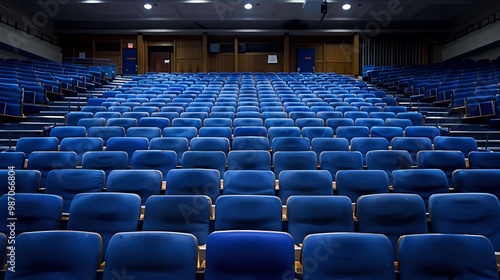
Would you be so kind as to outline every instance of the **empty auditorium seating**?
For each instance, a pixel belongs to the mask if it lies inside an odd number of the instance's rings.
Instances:
[[[452,173],[453,187],[455,192],[460,193],[475,193],[473,192],[482,193],[489,193],[494,195],[500,198],[500,170],[496,169],[457,169]]]

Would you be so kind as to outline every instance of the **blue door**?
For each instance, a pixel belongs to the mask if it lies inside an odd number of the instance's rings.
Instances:
[[[122,74],[125,75],[136,75],[137,73],[137,49],[135,48],[127,48],[122,50]]]
[[[315,52],[314,48],[301,48],[297,49],[297,71],[300,72],[314,72],[315,56]]]

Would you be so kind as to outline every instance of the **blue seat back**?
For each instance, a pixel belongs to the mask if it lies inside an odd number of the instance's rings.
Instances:
[[[280,199],[275,196],[249,195],[224,195],[219,197],[215,203],[215,218],[214,231],[229,230],[255,230],[282,231],[282,205]]]
[[[196,238],[199,245],[204,245],[209,234],[210,226],[211,201],[208,196],[200,195],[154,195],[147,198],[142,229],[144,231],[164,231],[188,233],[193,234]]]
[[[224,231],[222,232],[215,232],[210,235],[207,241],[207,250],[206,252],[207,264],[205,271],[205,280],[236,279],[240,278],[257,279],[273,279],[294,280],[294,254],[293,239],[289,234],[280,232],[254,231]]]
[[[58,230],[54,231],[47,231],[29,232],[21,234],[16,238],[16,264],[14,270],[7,270],[5,279],[40,279],[48,277],[55,280],[72,279],[96,279],[96,270],[100,264],[100,260],[102,244],[99,234],[92,232],[69,231],[63,230]]]
[[[142,275],[142,277],[146,277],[158,279],[178,279],[195,280],[198,254],[197,240],[193,235],[184,233],[172,232],[130,232],[126,233],[117,233],[110,241],[107,250],[106,257],[106,264],[103,275],[103,280],[109,280],[116,279],[116,273],[120,271],[129,275]],[[153,271],[150,266],[155,266]],[[130,258],[130,256],[135,256],[135,258]]]
[[[318,233],[309,235],[305,238],[302,253],[302,260],[316,260],[318,255],[325,256],[324,261],[317,261],[317,266],[304,266],[303,275],[309,279],[326,279],[330,278],[337,279],[385,279],[392,280],[396,279],[394,271],[394,255],[388,238],[380,234],[366,233]]]
[[[293,236],[295,244],[303,244],[304,238],[310,234],[329,232],[350,232],[354,231],[353,214],[351,200],[343,196],[307,196],[295,195],[288,198],[287,203],[287,210],[288,232]]]

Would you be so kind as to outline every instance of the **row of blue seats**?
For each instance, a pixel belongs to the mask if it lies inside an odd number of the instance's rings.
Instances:
[[[308,234],[323,232],[368,232],[386,235],[396,250],[399,237],[406,234],[442,233],[480,234],[488,237],[497,251],[500,250],[500,205],[496,196],[486,193],[437,193],[430,196],[427,204],[418,194],[400,193],[384,193],[361,195],[356,202],[354,213],[351,200],[344,196],[306,195],[292,195],[286,201],[286,211],[282,210],[282,202],[277,196],[261,195],[223,195],[213,201],[206,195],[151,195],[144,204],[144,212],[141,216],[141,199],[137,194],[120,192],[91,192],[76,194],[70,202],[69,215],[65,229],[93,231],[103,235],[105,246],[112,235],[121,231],[176,231],[194,234],[200,245],[204,245],[210,232],[228,230],[254,230],[287,231],[293,236],[294,244],[301,245]],[[62,206],[66,204],[61,196],[52,194],[17,194],[12,196],[18,201],[16,235],[26,232],[41,230],[60,230],[63,215]],[[7,208],[9,195],[3,195],[0,199],[1,204]],[[10,235],[9,222],[1,227],[1,232]],[[6,209],[2,214],[2,219],[6,220],[9,216]],[[213,227],[209,224],[213,221]]]
[[[302,255],[302,264],[297,267],[294,261],[294,247],[290,235],[281,232],[267,231],[221,231],[212,233],[207,240],[206,261],[203,265],[202,271],[206,280],[246,278],[251,279],[279,279],[294,280],[296,274],[309,279],[345,278],[354,279],[396,279],[396,275],[402,280],[460,277],[468,279],[498,279],[494,249],[489,240],[483,236],[458,234],[419,234],[402,236],[397,249],[397,273],[393,261],[395,256],[386,236],[370,233],[322,233],[309,235],[305,240]],[[18,252],[19,260],[16,264],[16,273],[8,267],[5,279],[41,278],[48,274],[55,280],[73,278],[96,280],[96,271],[100,264],[101,253],[108,255],[101,278],[105,280],[116,279],[117,275],[139,279],[178,279],[197,280],[198,255],[197,240],[193,235],[173,232],[153,232],[119,233],[113,236],[107,248],[103,248],[100,234],[82,231],[42,231],[19,235]]]
[[[277,195],[284,204],[292,195],[346,195],[354,204],[361,195],[380,193],[411,193],[420,195],[426,204],[428,199],[432,194],[453,192],[482,192],[500,196],[497,185],[500,174],[498,169],[453,169],[449,180],[445,171],[436,168],[416,169],[391,169],[389,175],[388,170],[378,169],[341,169],[333,174],[328,170],[282,170],[277,177],[271,170],[228,170],[221,176],[216,169],[204,169],[200,171],[190,168],[177,169],[171,168],[162,175],[162,170],[146,168],[133,168],[132,170],[116,169],[106,173],[102,170],[90,169],[55,169],[48,172],[45,182],[42,183],[42,173],[37,170],[16,170],[15,174],[19,177],[16,188],[18,193],[31,193],[42,192],[60,195],[64,198],[64,211],[67,212],[74,195],[85,192],[130,192],[139,194],[144,205],[149,196],[163,194],[166,188],[166,194],[195,194],[199,192],[210,196],[214,202],[220,195]],[[9,171],[0,169],[0,177],[4,179],[0,187],[2,194],[7,194],[11,188],[8,184]],[[181,185],[180,179],[185,179],[187,187]],[[198,179],[191,179],[187,176],[198,176]],[[202,184],[206,188],[196,187],[196,184]],[[191,187],[199,189],[192,191]]]
[[[439,136],[433,138],[434,144],[429,137],[395,136],[390,141],[385,137],[376,137],[373,133],[377,127],[372,128],[372,134],[369,138],[367,129],[363,127],[339,127],[339,135],[343,133],[342,128],[353,128],[355,133],[362,128],[361,132],[366,132],[366,135],[349,135],[353,137],[316,137],[311,140],[303,135],[283,135],[275,134],[272,128],[269,137],[263,136],[238,136],[233,139],[221,136],[216,137],[210,136],[193,137],[189,139],[184,137],[154,137],[150,140],[130,134],[126,137],[111,137],[105,144],[102,138],[96,137],[61,137],[60,143],[57,137],[25,137],[18,140],[15,150],[19,155],[12,154],[12,159],[16,158],[20,163],[30,156],[33,151],[68,151],[75,152],[77,156],[76,164],[80,166],[83,153],[91,151],[124,151],[128,153],[129,164],[135,151],[142,150],[170,150],[176,152],[177,165],[182,165],[182,161],[185,151],[203,151],[222,152],[225,158],[232,151],[246,150],[261,151],[271,151],[273,154],[280,151],[311,151],[319,158],[322,152],[329,151],[358,151],[362,153],[364,163],[367,152],[375,150],[394,150],[409,152],[411,165],[416,165],[416,156],[418,152],[426,150],[442,150],[457,151],[462,153],[462,157],[468,158],[470,153],[479,150],[475,139],[470,137],[461,137]]]

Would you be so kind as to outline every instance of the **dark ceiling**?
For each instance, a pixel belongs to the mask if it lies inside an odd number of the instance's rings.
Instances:
[[[406,32],[449,33],[453,21],[470,11],[488,8],[490,3],[498,6],[498,0],[328,0],[326,13],[322,13],[321,7],[325,0],[145,0],[56,0],[50,1],[28,0],[9,0],[21,5],[24,11],[30,13],[44,13],[54,20],[56,33],[134,33],[141,32],[147,34],[176,33],[191,34],[204,32],[216,34],[266,32],[267,34],[288,32],[297,33],[307,30],[308,34],[331,32],[349,33],[365,30],[373,32]],[[56,3],[50,10],[40,4],[46,2]],[[348,2],[352,7],[349,11],[343,11],[342,5]],[[154,7],[147,11],[143,6],[148,1]],[[250,11],[244,8],[245,3],[251,3],[253,7]]]

